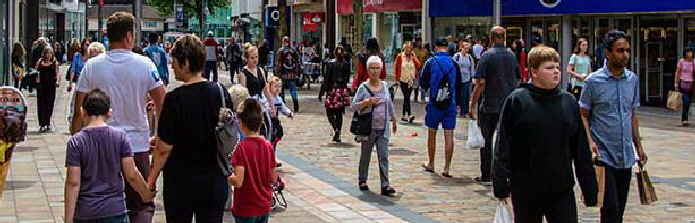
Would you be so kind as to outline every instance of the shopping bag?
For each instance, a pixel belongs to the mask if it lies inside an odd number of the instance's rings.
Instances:
[[[605,193],[605,167],[603,166],[594,166],[597,179],[598,188],[597,201],[597,207],[602,207],[604,199]]]
[[[500,202],[497,208],[494,220],[494,223],[513,223],[513,220],[505,204],[501,202]]]
[[[475,120],[471,120],[469,121],[468,132],[468,138],[466,142],[466,146],[470,148],[479,148],[483,147],[485,143],[485,139],[483,137],[479,127],[476,121]]]
[[[669,93],[667,101],[667,108],[672,109],[670,110],[680,111],[683,105],[682,104],[682,93],[677,91],[669,91]]]
[[[637,181],[640,200],[642,205],[648,205],[658,200],[655,190],[652,184],[648,175],[647,171],[645,170],[643,165],[639,165],[639,170],[636,174]]]

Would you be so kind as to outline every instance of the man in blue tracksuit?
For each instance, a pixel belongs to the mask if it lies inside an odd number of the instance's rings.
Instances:
[[[157,44],[160,36],[156,33],[151,32],[148,37],[150,45],[144,49],[145,54],[154,62],[157,68],[159,74],[165,86],[167,86],[169,82],[168,62],[166,52],[162,47]]]
[[[422,165],[425,171],[434,172],[434,161],[436,149],[436,141],[437,129],[441,123],[444,130],[445,142],[445,156],[446,160],[442,175],[446,177],[452,177],[449,173],[454,146],[453,141],[453,131],[456,125],[457,103],[459,93],[462,86],[462,76],[458,65],[448,52],[448,44],[445,38],[441,37],[436,39],[435,43],[437,52],[434,57],[430,58],[423,67],[420,82],[420,86],[429,90],[429,100],[426,107],[426,112],[425,121],[428,128],[428,163]]]

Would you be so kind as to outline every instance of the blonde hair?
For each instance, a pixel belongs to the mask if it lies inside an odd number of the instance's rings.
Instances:
[[[241,105],[243,101],[250,97],[248,90],[248,89],[240,85],[235,85],[228,89],[228,93],[229,93],[231,97],[232,105],[235,111]]]
[[[243,44],[243,55],[245,58],[249,58],[251,53],[253,52],[258,53],[258,48],[252,45],[252,44],[248,42]]]
[[[406,46],[411,46],[412,48],[412,41],[407,41],[403,43],[403,48],[404,50]]]
[[[282,80],[280,78],[273,76],[274,77],[270,77],[268,81],[269,83],[270,84],[282,84]]]
[[[93,42],[89,45],[88,49],[88,53],[90,53],[94,51],[98,51],[98,52],[102,53],[106,51],[105,46],[101,43],[97,42]]]
[[[544,46],[539,46],[532,48],[528,55],[528,59],[529,67],[533,69],[538,69],[542,63],[547,62],[560,62],[559,54],[556,50],[550,47]]]

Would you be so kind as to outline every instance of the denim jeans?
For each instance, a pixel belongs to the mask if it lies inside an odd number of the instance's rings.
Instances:
[[[428,93],[428,89],[420,87],[420,98],[422,102],[426,102],[426,97]]]
[[[205,70],[203,74],[203,77],[213,82],[217,82],[218,80],[217,62],[215,61],[206,61]],[[214,76],[211,80],[210,78],[210,72],[212,72]]]
[[[125,213],[120,215],[108,217],[104,217],[95,219],[87,220],[74,220],[74,223],[129,223],[130,221],[128,215]]]
[[[251,217],[245,217],[235,216],[235,223],[265,223],[269,221],[269,214],[264,214],[266,215]]]
[[[358,172],[358,181],[362,182],[366,182],[368,177],[369,167],[372,151],[375,145],[376,145],[380,176],[381,188],[389,186],[388,175],[388,168],[389,164],[388,157],[388,144],[389,142],[385,135],[385,130],[372,130],[372,132],[368,139],[368,140],[362,142]]]
[[[682,93],[682,121],[688,121],[689,119],[689,113],[691,100],[692,90],[688,91],[684,90],[681,85],[685,84],[683,82],[679,82],[680,93],[681,91]]]
[[[293,102],[295,111],[298,110],[298,100],[297,87],[297,83],[298,79],[283,79],[282,82],[282,90],[280,94],[282,100],[286,102],[285,97],[285,89],[289,88],[290,92]]]
[[[462,102],[460,106],[461,111],[461,115],[463,115],[469,113],[469,106],[471,90],[471,83],[470,81],[462,83],[462,86],[460,94],[461,98],[461,102]]]

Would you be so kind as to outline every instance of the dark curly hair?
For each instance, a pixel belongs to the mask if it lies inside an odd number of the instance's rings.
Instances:
[[[110,98],[107,93],[97,88],[92,90],[86,94],[82,108],[84,109],[88,116],[106,116],[110,110],[111,104]]]
[[[176,59],[178,63],[184,64],[187,60],[191,74],[192,73],[197,73],[202,72],[204,67],[206,58],[205,51],[205,46],[198,37],[192,36],[185,36],[177,39],[170,51],[172,58]]]
[[[618,30],[614,30],[612,31],[611,31],[606,34],[603,42],[609,52],[611,52],[613,50],[613,46],[615,42],[616,42],[620,39],[624,39],[629,41],[625,32]]]

